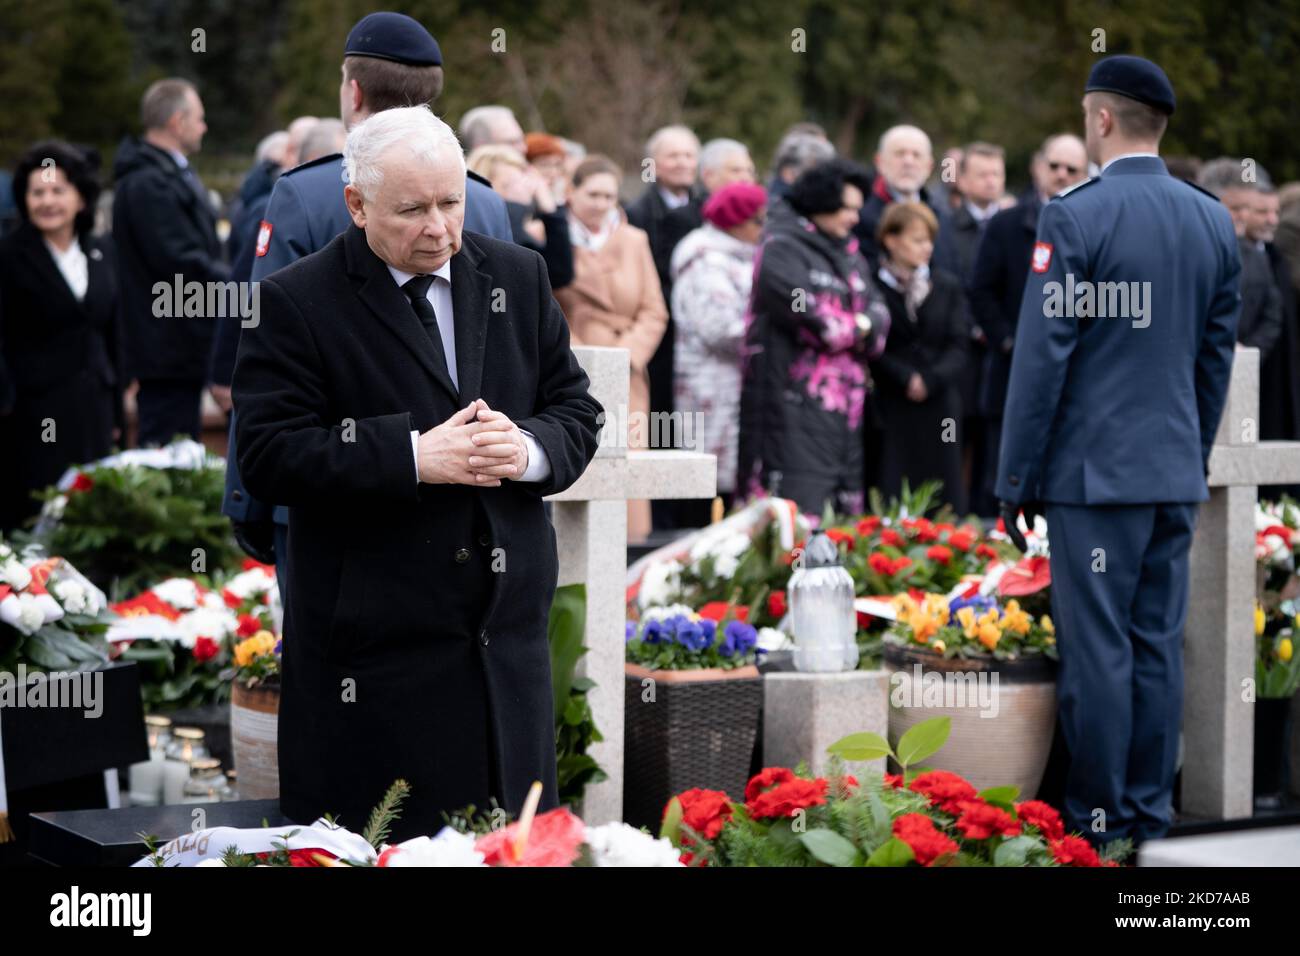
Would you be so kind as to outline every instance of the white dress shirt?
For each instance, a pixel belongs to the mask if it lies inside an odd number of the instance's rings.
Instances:
[[[426,296],[434,309],[447,363],[447,370],[455,386],[459,390],[454,327],[454,317],[451,288],[451,259],[433,273],[434,280],[429,286]],[[549,477],[551,470],[545,451],[532,434],[520,429],[528,450],[528,463],[524,474],[517,480],[527,482],[542,481]],[[399,288],[415,276],[396,268],[390,264],[385,264]],[[411,442],[418,483],[418,430],[411,430]]]
[[[72,241],[67,250],[61,250],[47,239],[43,240],[60,272],[77,300],[83,300],[88,286],[88,264],[87,257],[74,234]]]

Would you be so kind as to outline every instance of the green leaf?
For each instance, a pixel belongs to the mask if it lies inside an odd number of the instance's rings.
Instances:
[[[680,848],[680,831],[683,815],[683,810],[679,798],[675,796],[670,799],[661,827],[660,837],[669,839],[673,846]]]
[[[1003,786],[987,789],[979,793],[979,797],[986,802],[1006,810],[1014,815],[1014,803],[1021,790],[1015,786]]]
[[[885,738],[873,732],[859,732],[844,737],[829,746],[827,752],[846,761],[869,761],[893,755],[893,751]]]
[[[951,728],[951,718],[946,716],[933,718],[922,722],[909,729],[899,740],[897,750],[897,758],[900,764],[908,766],[928,758],[942,748],[948,739]]]
[[[1028,853],[1038,845],[1035,838],[1023,835],[1008,839],[1001,843],[993,853],[993,862],[995,866],[1017,867],[1025,865]]]
[[[857,865],[861,855],[853,843],[834,831],[823,828],[815,828],[799,835],[799,839],[807,849],[817,860],[830,866],[845,867]]]
[[[900,839],[893,837],[877,849],[867,860],[865,865],[869,867],[902,867],[915,860],[915,856],[910,846]]]

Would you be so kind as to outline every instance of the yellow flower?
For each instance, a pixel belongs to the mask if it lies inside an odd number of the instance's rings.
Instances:
[[[261,630],[235,646],[235,658],[237,666],[246,666],[259,657],[273,653],[276,640],[274,636],[269,630]]]
[[[976,634],[976,623],[975,612],[973,608],[969,606],[964,606],[957,611],[957,618],[963,629],[965,636],[969,638],[974,638]]]
[[[1255,631],[1256,636],[1262,635],[1265,629],[1266,617],[1262,606],[1257,603],[1255,607],[1254,617]]]
[[[928,615],[925,615],[913,620],[914,640],[918,643],[923,644],[927,643],[930,637],[937,633],[939,626],[938,620]]]
[[[996,624],[990,623],[980,624],[978,631],[978,639],[981,644],[991,651],[997,646],[1001,636],[1001,631]]]
[[[940,640],[935,640],[931,646],[937,652],[942,654],[946,649],[946,645],[944,641]]]
[[[1013,600],[1007,603],[1002,620],[1002,625],[1005,629],[1022,636],[1028,633],[1031,625],[1031,620],[1028,614],[1021,609],[1017,601]]]
[[[1293,646],[1291,638],[1285,638],[1278,644],[1277,653],[1279,659],[1284,662],[1289,662],[1293,654]]]
[[[1050,635],[1055,635],[1054,624],[1049,615],[1045,614],[1041,616],[1040,621],[1041,627]]]

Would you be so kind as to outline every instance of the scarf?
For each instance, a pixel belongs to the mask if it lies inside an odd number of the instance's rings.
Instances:
[[[903,296],[908,318],[914,324],[917,320],[917,312],[928,296],[931,290],[929,264],[922,264],[907,275],[887,258],[884,258],[878,273],[880,279]]]
[[[621,222],[622,216],[619,208],[615,206],[609,211],[597,232],[592,231],[570,213],[568,217],[570,240],[573,246],[588,249],[594,252],[599,251],[605,244]]]

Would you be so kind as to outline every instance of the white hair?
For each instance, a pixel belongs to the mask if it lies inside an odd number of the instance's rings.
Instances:
[[[374,114],[349,131],[344,150],[344,162],[350,183],[358,188],[367,199],[371,199],[384,178],[380,161],[386,152],[399,145],[406,147],[413,155],[432,164],[436,161],[451,162],[465,175],[465,159],[455,132],[444,122],[433,114],[427,105],[388,109]]]
[[[933,156],[933,150],[930,138],[922,129],[913,125],[902,124],[889,128],[881,136],[876,150],[880,155],[886,152],[889,141],[901,135],[908,135],[920,138],[924,143],[926,152]]]
[[[723,165],[727,158],[736,153],[742,153],[748,157],[749,151],[746,145],[734,139],[716,138],[706,143],[700,151],[698,164],[701,172],[714,170]]]
[[[678,135],[688,138],[692,142],[697,153],[700,149],[700,143],[697,136],[689,127],[679,124],[673,124],[658,129],[650,136],[645,145],[645,155],[653,157],[665,139],[671,136]]]
[[[459,127],[460,135],[466,149],[471,150],[488,142],[492,135],[494,125],[499,121],[507,120],[516,122],[514,113],[509,107],[498,105],[483,105],[471,109],[464,114]]]
[[[289,132],[281,130],[268,134],[258,144],[255,151],[255,158],[260,162],[267,160],[274,154],[283,154],[290,142]]]

